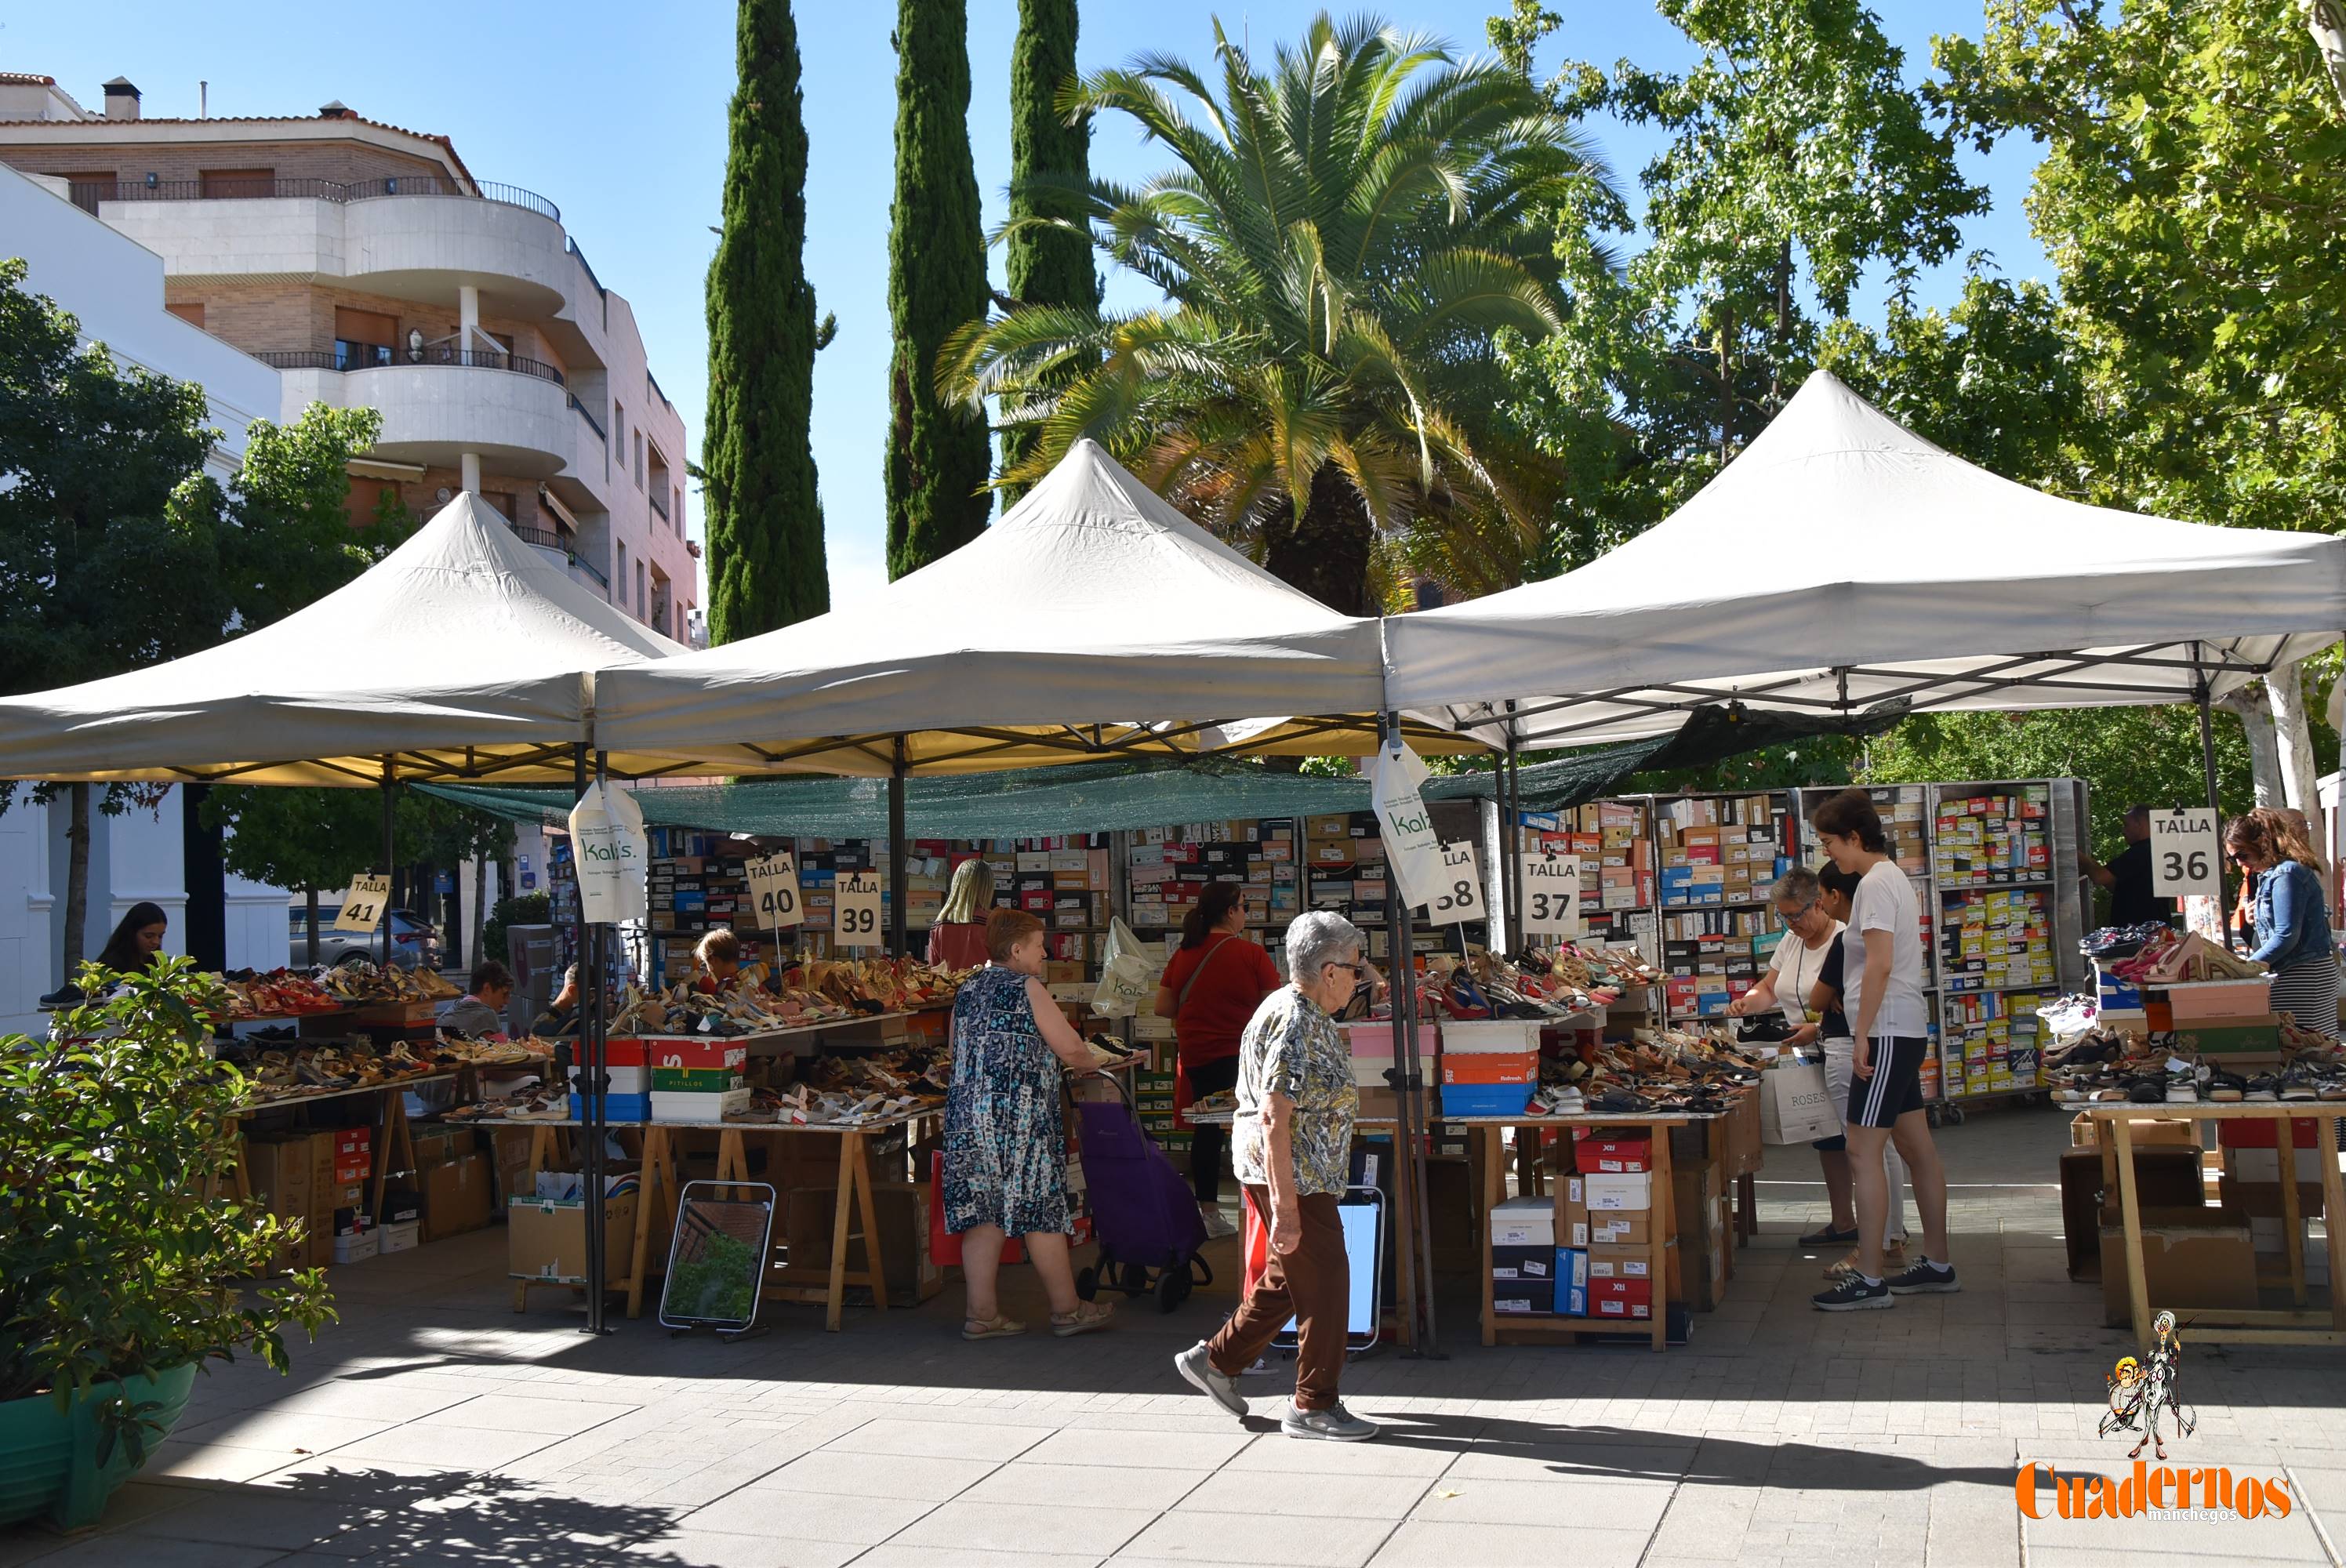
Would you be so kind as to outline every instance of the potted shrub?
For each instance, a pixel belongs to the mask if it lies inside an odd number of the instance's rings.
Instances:
[[[210,1056],[203,982],[186,960],[159,960],[148,973],[118,978],[87,965],[79,983],[87,996],[113,993],[56,1016],[50,1039],[0,1037],[0,1525],[46,1513],[61,1529],[94,1524],[112,1491],[135,1471],[183,1411],[195,1375],[207,1360],[251,1351],[282,1372],[289,1365],[281,1333],[293,1324],[311,1334],[332,1317],[321,1269],[269,1278],[276,1255],[302,1227],[232,1198],[242,1077]]]

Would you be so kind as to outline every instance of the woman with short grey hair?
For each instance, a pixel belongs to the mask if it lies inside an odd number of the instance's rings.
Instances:
[[[1779,1009],[1791,1027],[1785,1042],[1803,1045],[1819,1038],[1819,1027],[1809,1005],[1810,995],[1842,927],[1821,910],[1821,888],[1816,872],[1805,867],[1794,867],[1777,879],[1770,894],[1778,919],[1787,930],[1771,954],[1768,970],[1750,989],[1729,1003],[1729,1015],[1741,1018]]]
[[[1262,1001],[1242,1036],[1232,1142],[1233,1162],[1249,1200],[1270,1231],[1265,1265],[1237,1311],[1216,1335],[1174,1358],[1179,1376],[1242,1420],[1249,1410],[1235,1383],[1291,1318],[1299,1326],[1296,1388],[1280,1426],[1288,1436],[1353,1442],[1378,1436],[1377,1425],[1350,1415],[1337,1398],[1345,1356],[1350,1297],[1349,1266],[1337,1205],[1349,1184],[1352,1132],[1359,1105],[1349,1046],[1332,1017],[1368,973],[1362,933],[1349,921],[1329,911],[1311,911],[1291,921],[1283,942],[1290,983]]]

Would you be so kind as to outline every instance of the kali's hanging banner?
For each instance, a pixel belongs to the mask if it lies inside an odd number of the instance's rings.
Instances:
[[[1372,792],[1389,872],[1405,903],[1423,906],[1437,896],[1445,886],[1443,855],[1420,789],[1427,775],[1423,763],[1405,743],[1394,737],[1375,753],[1372,772]]]
[[[642,814],[631,793],[605,780],[590,784],[569,814],[568,824],[575,850],[582,920],[587,923],[611,923],[645,918],[647,911],[648,841]]]

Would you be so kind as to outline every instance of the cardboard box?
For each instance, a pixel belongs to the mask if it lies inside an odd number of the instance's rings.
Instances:
[[[1575,1168],[1584,1175],[1639,1173],[1652,1170],[1652,1146],[1649,1137],[1641,1134],[1636,1136],[1593,1134],[1586,1128],[1574,1128]]]
[[[943,1267],[933,1257],[928,1220],[931,1187],[927,1183],[874,1183],[872,1196],[880,1229],[880,1245],[891,1306],[913,1307],[937,1295],[943,1287]],[[778,1234],[786,1247],[790,1267],[829,1268],[836,1195],[836,1187],[796,1187],[788,1194]],[[850,1240],[849,1267],[859,1267],[864,1256],[860,1242]],[[1080,1168],[1070,1165],[1071,1183]]]
[[[1556,1286],[1551,1279],[1494,1279],[1493,1283],[1493,1309],[1494,1316],[1505,1317],[1554,1315]]]
[[[1605,1173],[1585,1173],[1586,1201],[1592,1216],[1600,1213],[1639,1213],[1651,1207],[1651,1175],[1648,1171],[1630,1174]]]
[[[372,1234],[376,1237],[379,1254],[391,1254],[412,1249],[420,1243],[420,1225],[416,1221],[380,1226]]]
[[[2254,1309],[2258,1303],[2251,1228],[2243,1217],[2199,1206],[2143,1212],[2142,1240],[2147,1297],[2153,1310],[2174,1308],[2183,1317],[2188,1309]],[[2101,1267],[2106,1325],[2118,1329],[2133,1326],[2122,1228],[2106,1225],[2101,1233]]]
[[[1558,1315],[1586,1317],[1587,1310],[1588,1260],[1586,1251],[1581,1248],[1559,1247],[1556,1253],[1555,1308]]]
[[[435,1241],[486,1227],[494,1215],[493,1172],[488,1159],[477,1151],[419,1173],[423,1207],[423,1238]]]
[[[297,1136],[286,1139],[248,1142],[246,1148],[247,1173],[255,1201],[274,1217],[310,1226],[312,1219],[312,1161],[308,1138]],[[287,1243],[271,1257],[270,1271],[308,1267],[312,1248],[306,1237]]]
[[[379,1248],[378,1234],[372,1230],[356,1235],[335,1237],[332,1243],[332,1261],[338,1265],[358,1263],[376,1257]]]
[[[556,1200],[515,1197],[507,1207],[509,1272],[514,1278],[586,1285],[586,1203],[584,1199]],[[606,1280],[615,1280],[630,1266],[638,1194],[630,1192],[607,1198],[605,1234]]]
[[[1558,1249],[1552,1246],[1494,1246],[1492,1250],[1492,1270],[1494,1279],[1507,1281],[1521,1280],[1552,1280]]]
[[[1587,1286],[1587,1316],[1593,1319],[1608,1318],[1650,1321],[1653,1314],[1654,1283],[1649,1279],[1602,1278],[1592,1276]]]
[[[1575,1245],[1626,1247],[1643,1247],[1649,1244],[1652,1237],[1652,1218],[1647,1211],[1617,1211],[1591,1210],[1587,1217],[1585,1243],[1576,1239]]]
[[[1588,1275],[1591,1279],[1650,1279],[1653,1272],[1650,1247],[1591,1246],[1586,1251]]]
[[[2197,1145],[2161,1145],[2134,1150],[2137,1203],[2141,1209],[2186,1207],[2205,1203],[2202,1153]],[[2119,1211],[2120,1191],[2116,1149],[2106,1144],[2099,1152],[2103,1196],[2102,1217],[2105,1223],[2114,1222]]]
[[[442,1164],[474,1149],[477,1131],[470,1126],[423,1124],[411,1126],[411,1137],[419,1169]]]
[[[1548,1197],[1532,1196],[1509,1199],[1491,1209],[1489,1219],[1491,1240],[1494,1247],[1554,1248],[1556,1245],[1554,1206]]]

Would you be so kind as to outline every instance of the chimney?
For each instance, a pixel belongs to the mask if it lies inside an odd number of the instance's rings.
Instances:
[[[331,100],[319,107],[319,117],[330,119],[358,119],[354,111],[339,100]]]
[[[105,118],[111,120],[137,120],[140,118],[141,96],[138,88],[125,77],[117,76],[103,84]]]

